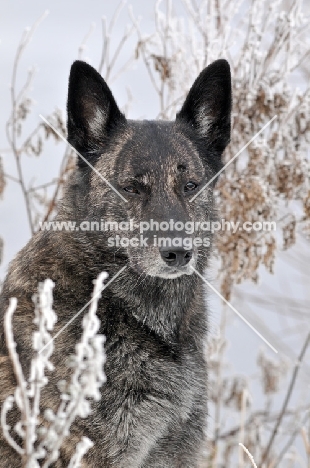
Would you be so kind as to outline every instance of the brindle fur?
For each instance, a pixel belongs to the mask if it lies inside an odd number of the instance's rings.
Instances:
[[[189,265],[174,269],[164,264],[157,247],[125,248],[107,248],[107,232],[67,232],[39,231],[11,263],[0,300],[0,309],[2,320],[10,297],[19,298],[13,325],[17,348],[24,371],[28,375],[31,353],[31,334],[34,329],[32,296],[39,282],[50,277],[55,283],[54,308],[58,316],[56,332],[68,322],[90,299],[94,278],[102,271],[108,271],[110,279],[126,264],[126,269],[103,293],[98,309],[102,332],[106,337],[107,361],[105,367],[107,382],[102,386],[102,399],[93,406],[93,413],[87,420],[76,420],[54,467],[66,467],[78,440],[85,434],[95,443],[84,459],[82,467],[153,468],[198,468],[204,441],[207,411],[207,367],[204,350],[207,322],[202,282],[189,266],[194,267],[203,275],[211,248],[195,248]],[[106,83],[92,67],[79,61],[72,65],[69,83],[68,110],[68,140],[108,180],[128,199],[127,204],[94,172],[78,157],[76,169],[68,183],[57,220],[147,220],[203,221],[214,219],[213,187],[209,186],[192,204],[183,192],[184,185],[191,179],[203,186],[219,169],[221,155],[230,138],[231,87],[229,65],[225,60],[218,60],[205,69],[196,80],[174,122],[158,121],[129,121],[121,114]],[[56,408],[58,401],[57,381],[69,377],[65,359],[73,352],[81,334],[81,315],[56,338],[53,359],[55,371],[49,375],[49,383],[42,395],[42,408]],[[0,345],[0,403],[13,392],[16,385],[1,326]],[[1,436],[0,441],[0,468],[19,468],[22,462]],[[130,197],[123,187],[137,183],[142,194]],[[11,425],[19,418],[18,411],[9,413]],[[205,236],[205,232],[195,232],[192,236],[177,233],[183,237]],[[137,236],[134,230],[129,236]]]

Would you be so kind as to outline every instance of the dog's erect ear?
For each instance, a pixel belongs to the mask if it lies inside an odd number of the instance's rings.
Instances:
[[[182,121],[188,123],[196,130],[199,137],[204,139],[206,146],[220,152],[224,150],[230,139],[230,118],[232,98],[231,93],[231,83],[230,66],[226,60],[221,59],[214,62],[204,69],[195,81],[189,92],[185,101],[180,111],[177,115],[177,121]]]
[[[68,100],[67,105],[68,119],[67,123],[68,135],[68,141],[80,152],[85,155],[90,154],[102,148],[107,140],[112,129],[126,121],[125,117],[120,111],[109,88],[104,80],[98,72],[92,67],[86,63],[81,61],[75,61],[71,68],[69,80]],[[83,161],[79,159],[79,164],[84,165]]]

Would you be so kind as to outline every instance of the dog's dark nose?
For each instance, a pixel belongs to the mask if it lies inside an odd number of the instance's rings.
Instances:
[[[184,248],[173,248],[175,249],[167,248],[160,248],[160,253],[164,261],[170,266],[174,266],[178,267],[180,266],[184,266],[189,262],[192,257],[192,251],[183,249]]]

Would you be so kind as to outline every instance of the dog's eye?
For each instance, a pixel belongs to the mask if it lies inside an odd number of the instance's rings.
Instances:
[[[185,185],[184,190],[184,192],[187,192],[195,190],[198,186],[198,185],[193,182],[189,182]]]
[[[133,186],[128,186],[124,188],[125,191],[131,194],[138,194],[140,193],[138,189]]]

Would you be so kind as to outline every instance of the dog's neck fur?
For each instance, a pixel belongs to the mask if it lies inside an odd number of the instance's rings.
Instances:
[[[132,274],[126,285],[121,288],[112,287],[113,291],[117,297],[126,300],[125,307],[134,311],[133,314],[137,321],[159,335],[166,341],[172,342],[178,339],[182,324],[184,323],[191,309],[195,309],[198,305],[199,295],[197,291],[197,278],[193,275],[189,276],[185,275],[178,278],[169,280],[165,279],[146,276],[142,278],[137,275]],[[192,310],[191,315],[195,315],[195,310]],[[161,292],[160,296],[158,293],[159,289]]]

